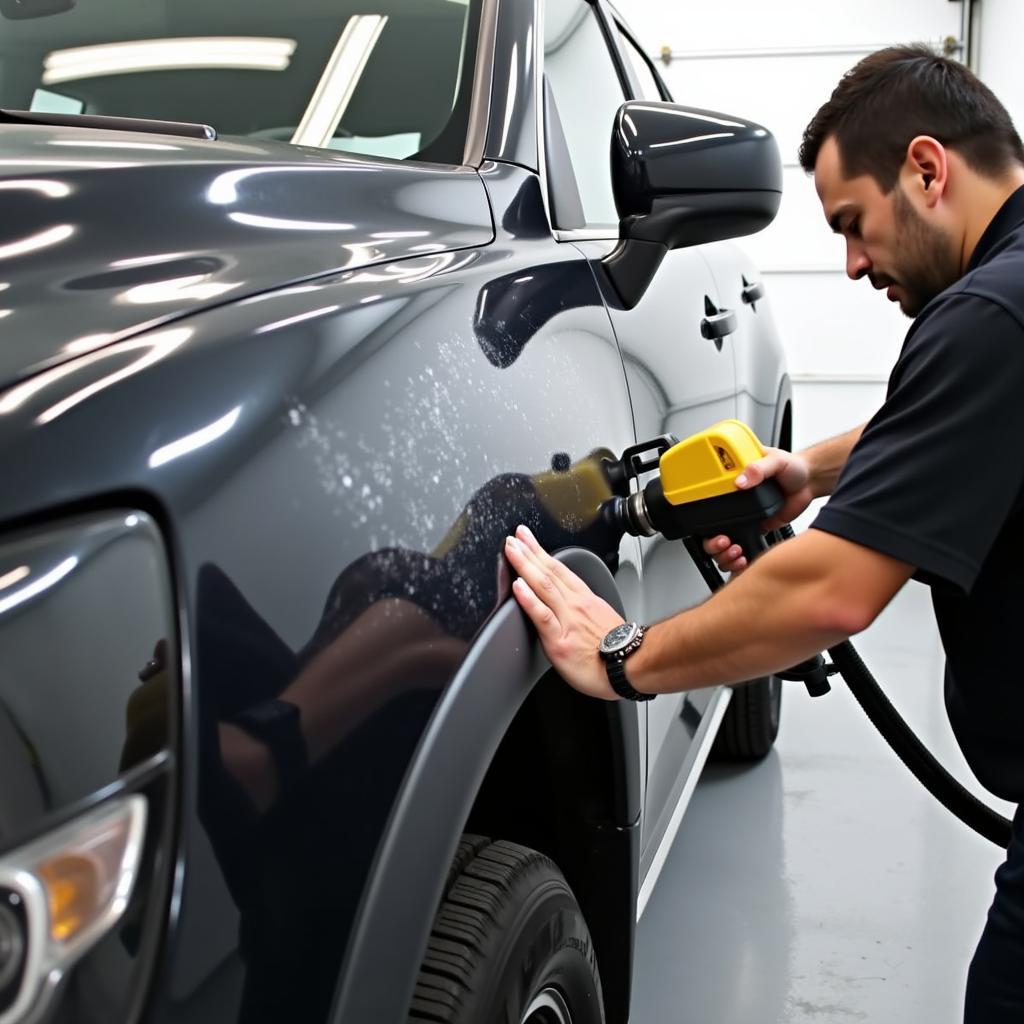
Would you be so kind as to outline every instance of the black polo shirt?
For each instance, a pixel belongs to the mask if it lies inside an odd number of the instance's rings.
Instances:
[[[1024,802],[1024,676],[1016,629],[1024,630],[1024,191],[1022,187],[1007,200],[981,237],[963,277],[929,303],[913,322],[890,378],[886,401],[853,449],[832,496],[812,525],[916,566],[918,578],[931,585],[938,626],[947,657],[944,695],[953,730],[970,766],[987,789],[1008,800]]]

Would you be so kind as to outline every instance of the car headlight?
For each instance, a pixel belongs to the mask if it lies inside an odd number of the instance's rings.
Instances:
[[[0,540],[0,852],[0,1024],[39,1020],[58,1009],[75,1021],[132,1021],[141,1009],[162,931],[173,862],[173,800],[178,688],[174,605],[165,553],[156,525],[142,512],[98,514]]]

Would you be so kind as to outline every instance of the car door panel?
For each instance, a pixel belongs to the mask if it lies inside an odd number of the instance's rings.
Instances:
[[[610,313],[623,356],[639,442],[668,432],[682,439],[736,413],[734,348],[729,336],[720,347],[700,333],[708,303],[720,307],[716,284],[699,249],[682,249],[668,254],[639,304],[631,310],[619,309],[610,297]],[[711,691],[696,691],[689,695],[675,694],[660,696],[648,706],[648,778],[643,844],[645,848],[672,792],[693,737],[692,718],[705,710]],[[645,621],[656,621],[705,600],[708,589],[681,543],[642,537]],[[599,260],[611,250],[609,242],[579,242],[601,272]]]
[[[749,425],[764,444],[778,444],[781,426],[780,415],[785,402],[780,405],[779,369],[783,362],[783,354],[773,316],[768,282],[758,267],[736,246],[728,242],[720,242],[702,247],[724,304],[736,312],[738,325],[732,342],[736,356],[738,418]]]

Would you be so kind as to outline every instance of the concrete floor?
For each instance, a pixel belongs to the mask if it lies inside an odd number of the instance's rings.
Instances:
[[[840,680],[828,696],[812,700],[800,684],[786,683],[781,730],[775,752],[750,770],[711,764],[701,780],[637,932],[632,1024],[844,1024],[863,1020],[888,1024],[959,1024],[966,969],[991,899],[993,871],[1001,859],[1000,851],[969,831],[930,798],[877,735]],[[941,699],[942,656],[927,588],[912,582],[855,645],[914,730],[962,782],[981,796],[950,734]],[[986,795],[1004,814],[1010,808]]]

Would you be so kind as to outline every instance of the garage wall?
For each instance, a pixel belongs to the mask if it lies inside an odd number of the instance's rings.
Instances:
[[[794,376],[796,444],[807,443],[841,431],[866,418],[883,399],[885,382],[910,322],[866,281],[851,283],[844,274],[844,245],[825,225],[812,182],[797,165],[796,154],[803,129],[843,73],[869,51],[891,43],[922,41],[938,45],[947,36],[961,37],[961,0],[862,0],[854,5],[846,0],[718,0],[713,5],[690,0],[619,0],[616,5],[647,51],[655,58],[666,45],[674,52],[670,65],[658,64],[677,101],[741,115],[762,122],[778,136],[784,164],[784,198],[774,225],[741,243],[762,267]],[[1019,45],[1024,36],[1024,4],[1019,0],[976,0],[972,49],[975,67],[1024,127],[1024,76],[1020,75]]]

